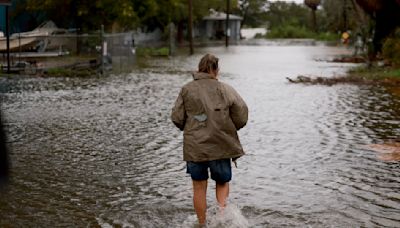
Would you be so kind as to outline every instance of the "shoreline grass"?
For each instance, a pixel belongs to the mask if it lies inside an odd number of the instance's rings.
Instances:
[[[398,67],[388,67],[390,66],[383,67],[371,66],[373,67],[361,66],[349,70],[348,72],[348,76],[359,77],[361,77],[372,80],[386,80],[384,79],[400,80],[400,68]]]
[[[270,39],[279,39],[277,38],[286,39],[314,39],[318,41],[339,41],[340,39],[340,35],[338,34],[333,33],[329,32],[316,32],[312,31],[305,27],[299,26],[286,25],[281,27],[273,28],[267,32],[263,38]],[[256,37],[261,39],[260,35]]]

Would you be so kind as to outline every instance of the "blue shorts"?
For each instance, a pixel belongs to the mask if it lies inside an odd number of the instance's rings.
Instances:
[[[210,161],[202,162],[187,162],[187,173],[190,174],[192,179],[195,180],[207,180],[209,176],[208,172],[208,168],[210,169],[211,177],[211,179],[215,180],[218,183],[225,183],[230,181],[232,177],[231,166],[231,159],[223,159],[219,160]]]

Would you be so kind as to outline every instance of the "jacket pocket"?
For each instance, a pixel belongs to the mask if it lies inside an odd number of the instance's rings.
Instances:
[[[197,129],[205,128],[207,125],[207,121],[208,117],[206,113],[199,113],[201,114],[194,115],[189,118],[188,125],[188,129],[186,130],[190,131],[199,130]]]
[[[236,130],[232,121],[231,116],[230,118],[229,107],[227,106],[221,106],[214,109],[215,120],[218,124],[218,128],[224,131],[225,132],[233,132]]]

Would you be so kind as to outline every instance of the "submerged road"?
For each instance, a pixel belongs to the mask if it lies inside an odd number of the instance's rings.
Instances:
[[[182,134],[174,127],[169,118],[172,105],[182,85],[191,80],[189,71],[195,70],[202,55],[209,52],[220,57],[220,79],[236,88],[249,106],[249,123],[239,134],[247,155],[238,160],[238,169],[234,168],[230,199],[231,204],[236,205],[250,227],[400,227],[400,162],[385,162],[378,159],[376,153],[364,146],[400,138],[400,97],[384,87],[358,86],[354,85],[312,86],[287,83],[285,78],[303,75],[331,76],[343,74],[352,64],[332,63],[314,60],[329,58],[349,51],[337,47],[297,45],[282,45],[278,43],[258,46],[233,46],[228,49],[218,47],[197,49],[198,54],[191,56],[177,56],[170,59],[147,60],[145,67],[136,68],[129,74],[112,75],[108,77],[70,78],[36,78],[32,77],[0,79],[2,104],[12,161],[12,178],[7,192],[0,192],[0,226],[43,227],[61,226],[70,227],[96,226],[151,227],[192,227],[195,221],[191,198],[191,182],[185,171],[185,164],[182,160]],[[209,184],[208,200],[210,207],[216,204],[213,190],[214,184]]]

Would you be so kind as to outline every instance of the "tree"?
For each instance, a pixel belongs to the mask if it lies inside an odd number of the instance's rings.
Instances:
[[[52,20],[58,25],[64,27],[73,27],[77,26],[84,30],[89,30],[98,29],[102,23],[105,25],[106,29],[110,29],[114,22],[118,22],[123,28],[128,29],[133,27],[139,23],[138,16],[131,1],[132,0],[119,0],[118,4],[112,0],[99,0],[95,1],[87,0],[66,0],[62,1],[54,0],[28,0],[26,4],[26,9],[29,11],[38,11],[45,12],[47,19]]]
[[[381,51],[382,47],[383,40],[389,36],[396,28],[400,26],[400,0],[387,0],[383,1],[375,0],[355,0],[375,21],[375,29],[373,41],[374,51],[375,54]]]
[[[317,30],[316,17],[316,13],[317,7],[320,5],[321,1],[319,0],[304,0],[305,5],[307,5],[312,11],[312,27],[315,32]]]
[[[57,0],[18,0],[22,4],[18,4],[19,12],[30,12],[34,16],[37,12],[46,16],[40,20],[53,20],[58,26],[71,28],[72,27],[79,27],[82,31],[98,30],[102,23],[109,32],[116,23],[121,30],[127,30],[140,27],[147,31],[151,31],[157,28],[163,30],[172,22],[182,28],[184,27],[188,16],[187,9],[187,0],[95,0],[65,0],[61,1]],[[203,17],[208,14],[211,8],[218,10],[224,11],[225,7],[225,1],[217,0],[203,0],[201,1],[193,1],[194,15],[194,21],[199,21]],[[231,0],[233,6],[237,6],[237,0]],[[43,21],[37,20],[37,25]]]
[[[239,0],[239,6],[237,12],[241,15],[243,19],[241,23],[242,27],[246,26],[253,27],[257,27],[263,25],[265,22],[265,16],[266,8],[268,1],[266,0]]]
[[[269,24],[269,29],[273,29],[281,27],[287,25],[299,27],[303,27],[308,24],[307,21],[307,15],[309,14],[307,8],[303,5],[292,3],[288,3],[281,1],[275,2],[269,2],[267,5],[266,19]]]
[[[360,21],[358,13],[351,2],[353,0],[322,0],[322,8],[326,18],[326,24],[324,25],[325,29],[335,33],[339,31],[343,32],[349,30],[357,30],[363,25],[361,24],[366,22]]]

